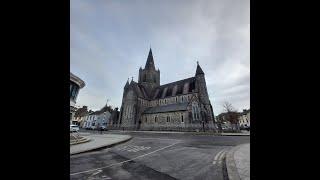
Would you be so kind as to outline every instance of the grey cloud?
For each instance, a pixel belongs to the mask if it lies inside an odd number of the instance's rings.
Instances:
[[[161,83],[163,84],[193,76],[196,68],[196,61],[198,60],[206,74],[208,90],[216,114],[221,112],[220,103],[224,100],[228,100],[240,109],[250,107],[250,57],[249,53],[250,41],[249,1],[228,0],[198,1],[191,0],[183,1],[139,1],[109,1],[99,0],[91,1],[73,0],[71,4],[71,18],[70,22],[71,36],[71,71],[84,78],[88,85],[80,92],[78,103],[101,108],[105,103],[106,99],[110,98],[114,106],[121,106],[122,90],[127,78],[133,76],[136,81],[139,67],[144,66],[147,57],[148,49],[151,44],[154,54],[156,67],[161,70]]]

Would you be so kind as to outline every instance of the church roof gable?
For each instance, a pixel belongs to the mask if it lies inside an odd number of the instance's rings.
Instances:
[[[161,106],[152,107],[148,108],[144,111],[144,114],[149,114],[160,113],[167,112],[182,111],[186,111],[188,106],[188,102],[183,103],[173,104],[172,104]]]
[[[178,95],[183,94],[183,89],[186,83],[189,83],[189,86],[188,93],[194,91],[195,91],[195,82],[196,78],[194,77],[190,77],[192,78],[189,78],[181,80],[166,84],[162,85],[158,87],[154,90],[152,98],[155,99],[159,99],[167,97],[174,96]],[[177,92],[173,91],[175,87],[176,85],[177,87]],[[164,93],[166,94],[163,94]]]

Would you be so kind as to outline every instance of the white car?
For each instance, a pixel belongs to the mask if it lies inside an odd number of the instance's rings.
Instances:
[[[79,126],[75,125],[70,125],[70,132],[78,132],[79,130]]]

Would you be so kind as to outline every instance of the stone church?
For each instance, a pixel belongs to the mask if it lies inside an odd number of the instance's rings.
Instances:
[[[178,131],[215,130],[214,116],[212,106],[210,102],[207,90],[204,72],[198,63],[196,69],[195,76],[185,79],[162,85],[160,85],[160,69],[156,70],[153,56],[151,48],[150,49],[144,69],[140,68],[139,73],[138,82],[131,80],[131,82],[127,81],[124,87],[123,96],[118,123],[118,128],[126,130],[171,130]]]

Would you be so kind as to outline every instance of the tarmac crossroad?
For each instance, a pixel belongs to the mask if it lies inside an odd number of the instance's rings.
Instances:
[[[210,179],[221,180],[225,179],[224,158],[227,151],[234,146],[241,144],[250,142],[250,136],[206,136],[204,135],[198,136],[183,134],[177,134],[127,133],[131,135],[133,139],[125,143],[107,149],[70,156],[70,179],[84,179],[88,180],[99,179],[140,179],[138,180],[149,179]]]

